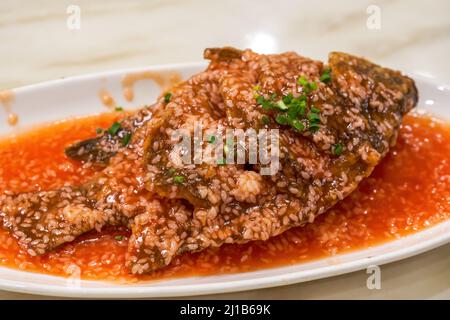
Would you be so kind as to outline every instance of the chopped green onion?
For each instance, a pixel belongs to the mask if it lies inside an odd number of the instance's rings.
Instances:
[[[263,115],[261,119],[262,123],[265,125],[271,124],[270,123],[270,118],[268,116],[264,115]]]
[[[279,100],[276,104],[276,107],[277,105],[278,109],[283,110],[287,110],[288,108],[284,102],[283,100]]]
[[[124,240],[122,239],[125,238],[121,235],[117,235],[113,238],[118,241]]]
[[[330,74],[331,70],[332,69],[328,68],[324,70],[322,76],[321,74],[320,80],[321,82],[326,83],[330,82],[331,78]]]
[[[333,154],[337,156],[341,155],[343,150],[343,145],[339,143],[333,146]]]
[[[288,124],[288,119],[285,115],[281,114],[280,114],[276,116],[275,121],[281,125],[284,125]]]
[[[316,113],[320,113],[320,109],[319,109],[315,107],[311,107],[310,111],[311,109],[311,112]]]
[[[123,107],[119,106],[116,106],[115,109],[115,111],[121,112],[124,111]]]
[[[185,177],[183,176],[174,176],[173,180],[175,183],[182,184],[184,181]]]
[[[173,175],[176,171],[176,169],[172,168],[171,168],[167,170],[167,172],[169,175]]]
[[[296,119],[292,121],[292,125],[295,129],[299,131],[303,131],[305,127],[304,128],[304,124],[300,121]]]
[[[303,86],[306,86],[308,83],[307,79],[303,76],[299,78],[298,77],[297,83]]]
[[[308,114],[308,120],[311,122],[315,123],[320,122],[320,116],[316,113],[314,113],[312,112]]]
[[[283,97],[282,100],[286,105],[292,104],[291,103],[294,98],[292,93],[289,93],[289,94]]]
[[[123,136],[122,140],[122,144],[123,146],[127,146],[131,139],[131,133],[127,133]]]
[[[319,130],[320,126],[318,123],[309,123],[308,129],[312,132],[314,133],[315,132]]]
[[[165,94],[164,99],[165,103],[169,103],[171,99],[172,95],[172,94],[173,93],[169,92]]]
[[[212,135],[209,140],[208,142],[212,144],[215,143],[216,137],[213,135]]]
[[[259,105],[261,105],[264,110],[268,110],[273,108],[273,104],[268,100],[267,100],[263,97],[265,96],[259,95],[256,100]]]
[[[313,82],[310,82],[308,85],[311,90],[316,90],[318,86],[317,87],[317,83]]]
[[[97,128],[96,131],[97,134],[102,134],[104,131],[104,129],[102,128]]]
[[[287,113],[289,119],[293,119],[297,117],[297,115],[299,112],[299,107],[296,105],[291,105],[288,110]]]
[[[115,136],[121,128],[121,126],[119,122],[114,122],[108,130],[108,133],[113,136]]]

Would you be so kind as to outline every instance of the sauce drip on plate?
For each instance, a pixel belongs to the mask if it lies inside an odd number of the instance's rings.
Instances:
[[[409,115],[404,120],[397,145],[374,171],[370,177],[362,182],[355,192],[326,213],[317,218],[315,222],[304,227],[295,228],[267,241],[252,242],[244,245],[228,245],[193,254],[185,254],[176,258],[171,265],[150,275],[142,276],[131,275],[125,261],[129,232],[124,229],[106,229],[99,233],[88,233],[73,242],[41,257],[31,257],[21,250],[8,232],[0,229],[0,264],[22,270],[65,276],[79,275],[83,278],[127,282],[188,276],[241,272],[305,262],[383,243],[427,228],[450,218],[450,125],[423,116]],[[0,144],[0,191],[18,192],[44,190],[61,187],[64,183],[78,184],[89,179],[95,172],[94,168],[82,165],[65,157],[64,148],[74,142],[94,136],[97,127],[106,128],[121,115],[117,113],[109,113],[98,116],[63,121],[3,140]]]
[[[115,99],[113,97],[107,90],[103,89],[99,91],[99,97],[103,105],[109,108],[114,108],[116,105]]]
[[[151,80],[157,83],[161,88],[164,91],[181,81],[181,77],[178,73],[174,72],[161,72],[145,71],[134,73],[127,74],[122,78],[123,95],[127,101],[132,101],[134,98],[134,86],[137,81],[144,80]]]
[[[19,119],[17,114],[12,111],[11,107],[11,103],[14,99],[14,95],[12,91],[2,91],[4,92],[0,92],[0,104],[2,104],[4,109],[7,114],[8,118],[8,124],[12,126],[16,125],[17,124]]]

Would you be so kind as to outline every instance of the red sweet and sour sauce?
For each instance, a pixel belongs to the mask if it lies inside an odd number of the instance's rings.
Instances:
[[[329,211],[318,218],[313,224],[293,229],[267,241],[252,242],[244,245],[228,245],[194,254],[185,254],[176,258],[171,265],[150,275],[142,276],[131,275],[125,263],[129,232],[124,229],[107,229],[99,233],[92,232],[43,256],[33,258],[20,249],[16,241],[7,231],[0,229],[0,265],[22,270],[64,276],[68,276],[76,272],[84,279],[108,280],[126,282],[148,279],[158,279],[187,276],[241,272],[303,262],[357,249],[369,247],[419,231],[450,218],[450,125],[425,116],[409,115],[404,120],[397,145],[374,171],[370,177],[362,182],[356,191]],[[123,114],[116,112],[97,116],[63,121],[8,138],[0,142],[0,192],[7,190],[18,192],[45,190],[61,187],[64,183],[79,184],[93,176],[96,169],[68,159],[64,154],[64,148],[73,142],[94,136],[97,128],[106,128]]]

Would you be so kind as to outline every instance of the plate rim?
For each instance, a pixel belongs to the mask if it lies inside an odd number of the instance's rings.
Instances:
[[[357,252],[361,253],[374,248],[381,248],[386,245],[394,245],[399,242],[409,240],[414,241],[441,228],[447,231],[423,241],[417,241],[412,245],[400,250],[395,250],[370,257],[366,257],[338,264],[339,268],[334,265],[323,266],[310,270],[301,270],[264,277],[219,282],[168,286],[163,287],[157,285],[162,281],[148,282],[148,286],[138,286],[118,284],[112,282],[81,280],[81,282],[98,282],[110,284],[110,286],[92,288],[63,286],[30,282],[23,282],[16,280],[0,279],[0,290],[15,292],[58,297],[87,298],[153,298],[189,296],[235,292],[281,286],[331,277],[364,269],[371,265],[381,265],[408,258],[450,243],[450,219],[429,228],[404,236],[399,239],[385,242],[368,248],[354,250],[333,256],[342,257]],[[189,62],[185,63],[163,64],[104,71],[56,79],[6,90],[12,91],[15,95],[37,90],[43,90],[54,85],[69,84],[73,82],[100,79],[123,74],[147,70],[156,71],[174,69],[200,68],[206,66],[206,62]],[[435,78],[416,73],[407,74],[415,79],[433,86],[439,85],[448,88],[446,84]],[[25,272],[44,277],[61,279],[62,277],[19,270],[0,265],[0,270],[10,271],[19,275]],[[298,266],[303,263],[294,264],[257,270],[245,273],[260,272],[266,270],[274,270]],[[26,126],[20,130],[26,130],[30,126]],[[319,261],[329,257],[312,260]]]

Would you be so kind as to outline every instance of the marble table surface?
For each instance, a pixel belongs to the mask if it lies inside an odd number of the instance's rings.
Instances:
[[[421,1],[417,0],[308,1],[304,0],[250,1],[175,0],[131,1],[45,0],[1,0],[0,8],[0,90],[68,76],[128,67],[201,60],[203,49],[207,47],[230,45],[242,48],[249,47],[259,52],[268,53],[294,50],[306,56],[325,60],[329,51],[340,50],[368,57],[381,64],[411,73],[417,73],[450,84],[450,21],[448,17],[450,2],[446,0]],[[412,258],[382,266],[381,290],[370,290],[366,288],[367,273],[363,271],[326,279],[282,287],[203,297],[219,299],[244,298],[276,299],[401,298],[427,298],[450,299],[450,244]],[[42,299],[46,297],[4,292],[0,291],[0,299]],[[78,26],[75,13],[79,8],[81,13]]]

